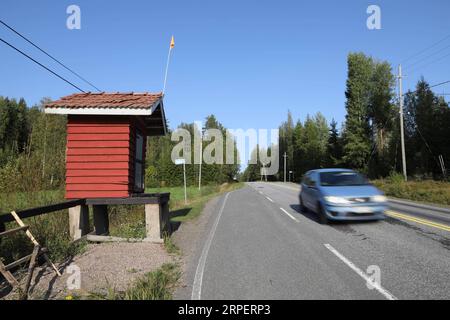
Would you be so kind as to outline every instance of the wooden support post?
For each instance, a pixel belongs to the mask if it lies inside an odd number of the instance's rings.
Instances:
[[[80,205],[75,207],[69,208],[69,230],[72,240],[77,240],[89,233],[89,210],[88,206],[84,205]]]
[[[4,233],[6,230],[6,228],[5,223],[1,222],[0,223],[0,233]],[[0,245],[2,240],[0,236]]]
[[[145,209],[146,231],[147,240],[152,242],[161,243],[163,242],[161,228],[161,211],[160,204],[145,204]]]
[[[172,233],[172,229],[170,221],[169,202],[165,202],[161,204],[162,218],[162,219],[164,222],[163,226],[162,227],[163,231],[167,231],[170,235]]]
[[[32,279],[35,267],[36,267],[36,261],[40,251],[40,247],[39,245],[35,245],[32,255],[31,254],[30,264],[28,268],[28,274],[26,280],[25,286],[23,290],[23,295],[22,299],[27,300],[28,298],[29,289],[31,284]]]
[[[94,224],[95,230],[95,234],[98,235],[108,235],[109,233],[109,218],[108,214],[107,205],[93,205]]]

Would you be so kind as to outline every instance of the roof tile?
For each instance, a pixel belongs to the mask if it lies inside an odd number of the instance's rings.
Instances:
[[[93,93],[90,92],[86,93],[82,93],[74,94],[64,97],[59,100],[49,103],[44,106],[47,108],[72,108],[76,109],[81,108],[118,108],[141,109],[149,109],[159,100],[163,97],[163,93],[136,93],[132,92],[128,93],[104,93],[106,92],[98,93]]]

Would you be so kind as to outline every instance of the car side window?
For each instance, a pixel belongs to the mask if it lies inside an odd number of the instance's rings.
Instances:
[[[313,187],[316,185],[317,177],[317,176],[314,172],[312,173],[311,173],[309,178],[309,182],[308,186]]]
[[[303,184],[304,184],[309,187],[315,186],[315,181],[313,177],[313,174],[315,173],[309,173],[305,175],[303,180]]]

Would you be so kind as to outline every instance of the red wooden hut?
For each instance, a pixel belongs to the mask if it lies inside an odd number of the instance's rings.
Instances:
[[[67,131],[66,178],[66,192],[65,197],[69,199],[92,198],[125,198],[144,191],[144,173],[146,140],[146,136],[164,135],[167,131],[163,105],[163,95],[159,93],[81,93],[64,97],[57,101],[49,103],[45,106],[45,112],[52,114],[64,114],[68,116]]]

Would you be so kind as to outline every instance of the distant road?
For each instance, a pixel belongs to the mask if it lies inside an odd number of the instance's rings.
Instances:
[[[224,196],[218,203],[209,227],[202,240],[189,286],[192,299],[450,299],[450,219],[447,213],[392,202],[386,221],[355,223],[334,223],[330,225],[319,225],[314,214],[300,211],[298,203],[298,186],[291,184],[267,183],[249,183],[247,187]],[[379,270],[380,280],[370,290],[367,284]]]

